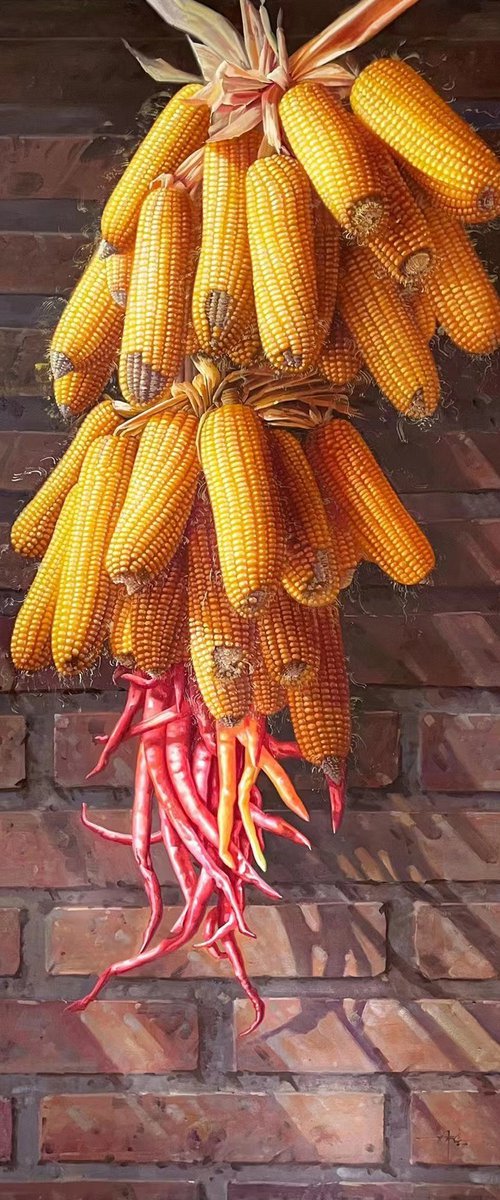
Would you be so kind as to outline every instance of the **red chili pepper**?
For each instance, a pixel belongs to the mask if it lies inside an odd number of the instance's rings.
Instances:
[[[182,931],[175,936],[163,939],[154,947],[141,952],[133,957],[113,963],[100,975],[91,991],[85,997],[68,1005],[65,1011],[72,1012],[79,1012],[85,1010],[90,1003],[96,998],[109,979],[126,973],[136,968],[150,963],[167,954],[175,951],[194,937],[202,921],[208,901],[213,891],[213,882],[207,871],[202,871],[199,877],[195,895],[190,906],[188,917]]]
[[[160,809],[161,836],[175,875],[186,902],[190,902],[195,891],[197,883],[197,876],[188,854],[163,809]]]
[[[132,727],[126,736],[129,739],[136,736],[142,736],[142,734],[152,729],[162,728],[172,720],[177,718],[178,714],[178,710],[173,706],[162,711],[154,718],[150,720],[143,720],[138,724]]]
[[[107,765],[111,756],[116,750],[126,735],[133,720],[143,703],[144,698],[142,686],[131,683],[123,710],[110,735],[106,737],[106,745],[95,767],[87,774],[86,778],[90,779],[102,771]]]
[[[187,697],[190,709],[197,725],[200,736],[209,750],[215,756],[216,748],[215,723],[196,686],[193,680],[189,679],[187,686]]]
[[[296,829],[285,820],[278,815],[265,813],[251,804],[251,811],[255,824],[269,832],[290,840],[311,850],[311,844],[308,838],[300,831]]]
[[[191,716],[179,716],[165,728],[165,750],[168,772],[184,811],[190,820],[213,846],[218,847],[218,834],[215,820],[201,800],[196,788],[190,764]]]
[[[331,822],[333,833],[337,833],[340,827],[344,816],[346,796],[346,764],[344,761],[339,768],[339,777],[335,780],[324,773],[328,789],[331,815]]]
[[[272,754],[278,758],[297,758],[299,759],[303,757],[299,747],[295,741],[281,741],[275,738],[270,734],[265,734],[264,743]]]
[[[132,847],[135,859],[144,883],[144,887],[151,911],[141,946],[141,952],[148,946],[161,920],[163,913],[163,905],[160,884],[152,862],[150,849],[152,820],[152,803],[153,795],[144,748],[140,744],[136,765],[134,798],[132,812]]]
[[[212,755],[204,741],[200,738],[196,743],[193,751],[191,764],[193,777],[197,793],[206,805],[208,802],[209,784],[212,765]]]
[[[84,826],[105,840],[122,845],[132,846],[132,834],[119,832],[108,828],[94,822],[88,817],[88,811],[86,803],[82,803],[81,812],[81,819]],[[151,834],[150,844],[156,844],[162,841],[162,837],[161,832]]]

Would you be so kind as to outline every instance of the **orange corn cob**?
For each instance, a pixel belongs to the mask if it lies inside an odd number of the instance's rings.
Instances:
[[[213,530],[205,505],[197,514],[190,528],[188,590],[190,649],[194,669],[201,694],[215,719],[240,718],[249,711],[251,700],[250,668],[252,661],[251,636],[252,624],[244,621],[230,605],[223,587]]]
[[[346,514],[339,509],[337,505],[326,501],[331,522],[330,527],[335,546],[340,580],[340,590],[349,587],[352,581],[356,568],[363,559],[363,552],[358,540],[354,529]]]
[[[261,650],[265,669],[274,681],[289,689],[304,686],[318,668],[319,660],[316,613],[294,602],[285,591],[280,590],[260,617],[258,624]]]
[[[200,89],[198,84],[190,84],[180,90],[164,108],[141,143],[114,189],[104,208],[101,224],[102,236],[106,244],[101,250],[101,254],[120,252],[129,249],[133,240],[142,205],[154,180],[160,175],[174,172],[189,155],[203,146],[208,133],[209,111],[205,105],[186,103]]]
[[[358,349],[353,339],[342,320],[337,315],[334,320],[328,337],[319,357],[318,370],[334,387],[344,387],[354,382],[361,370],[362,360]]]
[[[434,413],[439,400],[439,380],[432,355],[401,296],[394,281],[383,275],[370,252],[359,247],[349,247],[343,255],[338,297],[339,311],[362,354],[364,360],[380,389],[395,408],[409,418],[417,420]]]
[[[462,225],[452,217],[429,205],[425,209],[436,248],[436,265],[427,283],[427,292],[438,323],[458,347],[471,354],[487,354],[493,352],[500,343],[500,299]]]
[[[248,170],[246,188],[248,228],[258,326],[264,353],[275,368],[291,371],[307,371],[315,365],[319,349],[318,306],[315,272],[314,232],[312,214],[312,194],[308,179],[300,164],[288,157],[274,155],[256,161]]]
[[[359,241],[368,241],[384,217],[385,202],[378,172],[357,123],[337,98],[333,97],[321,83],[305,82],[298,84],[287,91],[280,102],[279,113],[286,135],[293,152],[306,171],[322,201],[340,224]]]
[[[107,285],[106,266],[95,253],[76,286],[55,329],[50,346],[50,365],[56,382],[70,372],[104,367],[104,363],[112,363],[118,348],[123,322],[123,310],[112,299]]]
[[[408,297],[411,312],[419,330],[426,342],[430,341],[434,334],[436,329],[436,315],[433,301],[429,290],[422,291],[413,291]]]
[[[237,403],[227,403],[207,413],[200,426],[199,451],[213,512],[223,581],[229,601],[243,615],[254,615],[263,607],[279,583],[283,559],[283,540],[280,514],[278,509],[269,448],[263,423],[251,408]]]
[[[146,404],[166,393],[177,373],[184,355],[189,313],[192,276],[194,266],[193,251],[194,230],[192,204],[189,194],[183,185],[172,181],[172,177],[163,177],[162,183],[151,191],[143,203],[139,220],[121,348],[119,373],[121,390],[128,400],[140,404]]]
[[[130,598],[131,608],[132,640],[137,668],[160,677],[173,665],[187,660],[189,645],[187,603],[187,558],[186,549],[183,544],[176,553],[165,572],[146,588],[139,590]]]
[[[235,345],[227,352],[232,364],[243,367],[250,365],[258,358],[262,357],[262,349],[257,325],[255,317],[255,325],[249,328],[239,344]]]
[[[69,540],[75,511],[76,489],[72,488],[65,499],[42,563],[18,613],[12,634],[10,652],[14,665],[18,670],[31,671],[43,669],[52,663],[51,643],[51,633],[64,554]]]
[[[109,647],[112,658],[122,665],[132,666],[135,661],[134,657],[132,631],[132,610],[131,599],[123,588],[115,589],[111,588],[111,594],[115,596],[109,634]]]
[[[110,255],[105,260],[107,286],[113,302],[121,308],[125,308],[129,289],[133,260],[133,247],[128,251]]]
[[[395,161],[384,145],[367,130],[364,134],[370,153],[375,159],[381,180],[388,211],[387,220],[375,232],[370,241],[370,249],[388,273],[405,286],[417,286],[433,266],[433,246],[431,233],[423,212],[401,174]]]
[[[191,413],[172,413],[168,411],[151,417],[144,427],[126,498],[107,552],[106,568],[114,583],[124,583],[129,591],[147,585],[167,567],[179,544],[193,503],[199,471],[195,442],[197,421]]]
[[[263,663],[259,658],[259,644],[257,644],[256,651],[257,665],[251,677],[252,695],[252,708],[255,713],[261,716],[274,715],[282,710],[286,705],[286,694],[283,688],[273,680],[266,670]]]
[[[56,669],[62,674],[73,674],[92,663],[100,652],[112,614],[110,610],[111,587],[104,568],[106,552],[127,491],[137,445],[136,438],[120,438],[107,435],[96,440],[88,450],[77,487],[77,498],[70,539],[67,544],[52,630],[52,651]]]
[[[350,97],[352,107],[357,116],[407,164],[415,178],[425,186],[433,197],[464,219],[474,221],[490,221],[500,212],[500,166],[493,153],[476,134],[408,63],[392,58],[374,60],[360,73],[353,86]]]
[[[374,562],[396,582],[409,585],[422,581],[432,569],[435,563],[433,551],[427,539],[400,501],[359,432],[347,421],[338,419],[315,428],[307,438],[308,456],[322,489],[331,495],[338,507],[347,517],[363,550],[363,557]]]
[[[314,476],[300,443],[294,435],[283,429],[274,429],[271,435],[276,465],[276,473],[286,521],[286,555],[282,584],[291,597],[300,604],[315,606],[328,603],[338,594],[340,583],[334,543],[331,534],[327,514]]]
[[[334,220],[329,211],[319,199],[314,206],[315,265],[318,299],[318,320],[323,342],[327,336],[331,326],[336,302],[340,252],[340,227]]]
[[[53,382],[54,396],[60,412],[64,417],[77,416],[91,408],[101,397],[108,383],[113,372],[117,355],[116,351],[110,352],[109,357],[102,359],[95,363],[91,359],[84,370],[71,371]]]
[[[256,157],[261,136],[256,129],[240,137],[206,145],[204,152],[203,177],[203,230],[200,255],[193,290],[193,320],[201,349],[206,352],[221,352],[241,340],[249,326],[255,322],[252,282],[252,272],[247,230],[245,185],[247,169]]]
[[[350,751],[351,729],[349,687],[339,614],[335,606],[318,610],[317,616],[320,651],[320,665],[317,673],[303,689],[288,692],[287,696],[295,737],[305,760],[322,767],[328,776],[335,778],[338,773],[340,765]]]
[[[83,421],[70,445],[36,494],[19,515],[10,531],[12,544],[17,553],[30,557],[41,557],[47,549],[66,496],[77,481],[88,449],[98,437],[111,432],[118,426],[120,418],[116,415],[110,398],[105,398]]]

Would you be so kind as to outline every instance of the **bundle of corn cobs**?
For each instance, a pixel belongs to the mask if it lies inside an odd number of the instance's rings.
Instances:
[[[244,919],[244,884],[276,897],[252,864],[265,868],[264,835],[267,831],[308,846],[305,836],[276,813],[265,812],[258,780],[262,770],[288,808],[305,820],[308,815],[280,760],[300,756],[322,770],[330,795],[334,830],[341,820],[350,737],[349,692],[337,601],[361,561],[373,561],[394,581],[409,586],[425,579],[435,563],[429,543],[398,499],[348,414],[347,390],[364,366],[399,412],[417,421],[434,413],[440,393],[429,341],[438,325],[467,352],[490,353],[500,338],[500,303],[466,233],[464,224],[490,220],[500,212],[500,167],[492,153],[407,64],[397,59],[376,60],[356,77],[333,60],[377,31],[413,0],[364,0],[290,58],[281,27],[273,34],[265,10],[242,0],[243,38],[222,18],[197,4],[184,3],[178,23],[198,38],[195,49],[206,83],[188,82],[166,106],[130,162],[102,212],[102,239],[57,326],[50,349],[56,400],[65,413],[89,410],[65,455],[13,526],[14,548],[43,560],[13,629],[12,656],[19,670],[36,670],[52,664],[63,677],[89,669],[104,651],[117,663],[117,677],[129,684],[129,699],[93,773],[102,769],[123,738],[140,738],[131,835],[120,835],[82,818],[98,835],[132,845],[152,910],[138,956],[108,968],[82,1007],[108,979],[180,946],[199,930],[210,953],[228,957],[261,1020],[263,1007],[246,974],[236,933],[251,934]],[[187,905],[171,936],[150,947],[163,911],[150,845],[163,841]],[[266,718],[288,706],[296,741],[280,743],[270,732]],[[156,78],[180,78],[166,63],[140,58]],[[121,395],[101,397],[116,366]],[[153,832],[153,801],[157,802],[160,829]]]

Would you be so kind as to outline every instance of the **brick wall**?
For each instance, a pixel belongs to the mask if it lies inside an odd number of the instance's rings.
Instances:
[[[440,559],[431,587],[407,594],[387,586],[373,568],[345,602],[356,728],[348,818],[334,841],[314,776],[298,768],[297,780],[312,809],[312,852],[274,845],[269,873],[284,895],[279,906],[256,903],[249,915],[259,940],[247,948],[249,966],[267,1000],[266,1022],[252,1037],[238,1042],[247,1007],[226,969],[193,948],[108,988],[101,1001],[79,1016],[65,1015],[63,1003],[84,993],[88,976],[137,945],[143,895],[124,849],[93,840],[78,824],[82,798],[98,811],[100,821],[126,828],[132,757],[120,754],[97,785],[84,782],[96,752],[92,738],[107,729],[120,702],[107,669],[63,692],[48,671],[34,681],[15,677],[6,655],[10,623],[33,572],[5,546],[9,522],[63,446],[67,434],[45,399],[47,331],[83,260],[82,252],[126,146],[147,121],[156,88],[122,47],[119,37],[185,65],[188,52],[140,0],[18,0],[0,14],[0,581],[2,656],[0,672],[0,1157],[0,1200],[307,1200],[500,1200],[500,751],[500,436],[497,430],[498,370],[488,361],[471,364],[445,344],[439,352],[446,406],[429,430],[398,429],[394,416],[371,399],[364,406],[366,432],[412,511],[425,523]],[[377,44],[419,54],[424,71],[498,144],[500,121],[497,74],[500,33],[496,0],[421,0]],[[341,4],[286,0],[285,16],[295,40],[323,26]],[[477,241],[489,264],[498,261],[498,232],[482,230]],[[168,922],[180,902],[168,870],[163,877]],[[234,16],[237,3],[216,4]]]

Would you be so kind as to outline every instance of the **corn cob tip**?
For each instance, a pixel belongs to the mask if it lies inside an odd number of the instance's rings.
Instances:
[[[74,365],[70,358],[65,354],[59,351],[50,351],[50,365],[53,377],[56,380],[63,377],[75,369]]]
[[[138,402],[146,404],[158,397],[168,384],[168,378],[159,371],[153,368],[151,364],[143,361],[143,355],[140,351],[127,354],[125,367],[127,384],[130,394],[137,398]]]
[[[115,303],[118,307],[125,308],[126,304],[127,296],[127,292],[123,289],[114,289],[110,291],[111,296]]]
[[[425,401],[424,393],[422,388],[419,388],[414,394],[407,410],[403,415],[408,419],[418,422],[424,420],[430,415],[428,406]]]
[[[236,679],[240,677],[242,673],[248,665],[248,660],[243,647],[235,646],[216,646],[213,653],[213,658],[216,671],[216,675],[222,679]]]
[[[384,216],[384,206],[382,198],[373,195],[362,199],[353,204],[348,211],[350,227],[355,238],[360,243],[366,242],[381,222]]]
[[[310,664],[300,660],[291,660],[283,670],[280,677],[280,682],[283,687],[294,687],[306,677],[310,675]]]
[[[105,239],[101,239],[98,249],[98,257],[100,260],[104,260],[115,254],[119,253],[118,249],[113,245]]]
[[[345,769],[345,761],[337,756],[329,756],[324,758],[320,768],[330,781],[336,784],[342,783]]]
[[[417,283],[422,277],[428,273],[432,265],[432,253],[430,249],[424,248],[419,248],[405,259],[401,266],[402,273],[409,283]]]
[[[131,596],[146,586],[151,582],[150,576],[145,572],[139,572],[135,574],[124,572],[110,574],[111,581],[116,585],[122,585],[126,588],[127,595]]]

